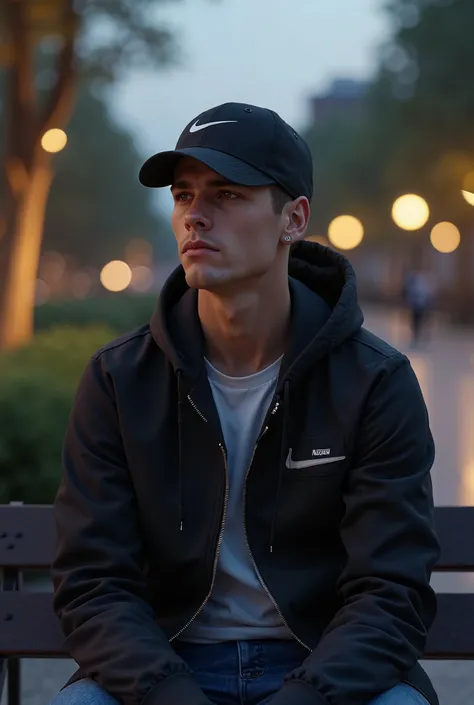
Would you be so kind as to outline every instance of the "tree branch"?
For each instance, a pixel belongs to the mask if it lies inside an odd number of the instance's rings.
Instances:
[[[7,125],[7,155],[13,155],[22,161],[25,168],[29,167],[30,158],[34,147],[37,107],[33,65],[31,51],[28,40],[27,11],[25,0],[7,0],[6,7],[7,26],[10,33],[13,51],[13,62],[7,77],[6,121]]]
[[[65,124],[72,113],[76,89],[76,79],[77,73],[76,64],[75,47],[80,18],[74,7],[74,0],[65,0],[63,24],[64,28],[64,41],[57,64],[57,78],[44,113],[40,122],[39,137],[49,129]]]

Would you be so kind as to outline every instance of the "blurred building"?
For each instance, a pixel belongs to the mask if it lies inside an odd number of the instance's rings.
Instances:
[[[368,83],[348,78],[338,78],[333,81],[326,92],[310,98],[310,120],[313,125],[332,119],[341,115],[354,117],[354,119],[358,119],[363,115],[365,97],[370,84]]]

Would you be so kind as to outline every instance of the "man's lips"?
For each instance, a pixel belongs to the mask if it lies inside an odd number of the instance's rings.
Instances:
[[[217,251],[219,249],[201,240],[192,240],[194,241],[189,241],[185,243],[182,249],[182,255],[190,251],[201,250],[206,249],[204,250]]]

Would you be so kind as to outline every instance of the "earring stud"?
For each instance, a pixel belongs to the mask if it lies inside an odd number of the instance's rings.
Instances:
[[[288,235],[284,237],[285,242],[291,242],[292,239],[291,236]]]

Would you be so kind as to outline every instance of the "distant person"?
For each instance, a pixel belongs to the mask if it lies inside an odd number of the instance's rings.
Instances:
[[[62,483],[54,503],[59,545],[53,567],[55,608],[65,634],[65,647],[81,668],[57,697],[55,705],[336,705],[438,705],[437,697],[418,661],[424,652],[427,633],[436,613],[436,597],[429,580],[440,551],[434,528],[431,477],[434,448],[424,401],[408,359],[363,328],[353,269],[345,257],[316,243],[305,242],[312,195],[312,160],[306,142],[272,110],[232,102],[207,111],[188,123],[174,150],[153,155],[140,170],[141,183],[150,187],[170,186],[174,200],[172,223],[181,263],[163,287],[152,322],[110,343],[92,357],[78,389],[65,441]]]
[[[405,299],[409,308],[410,318],[411,342],[413,347],[417,347],[422,340],[426,338],[429,320],[434,304],[434,290],[432,280],[426,272],[419,270],[409,274],[405,283]]]

